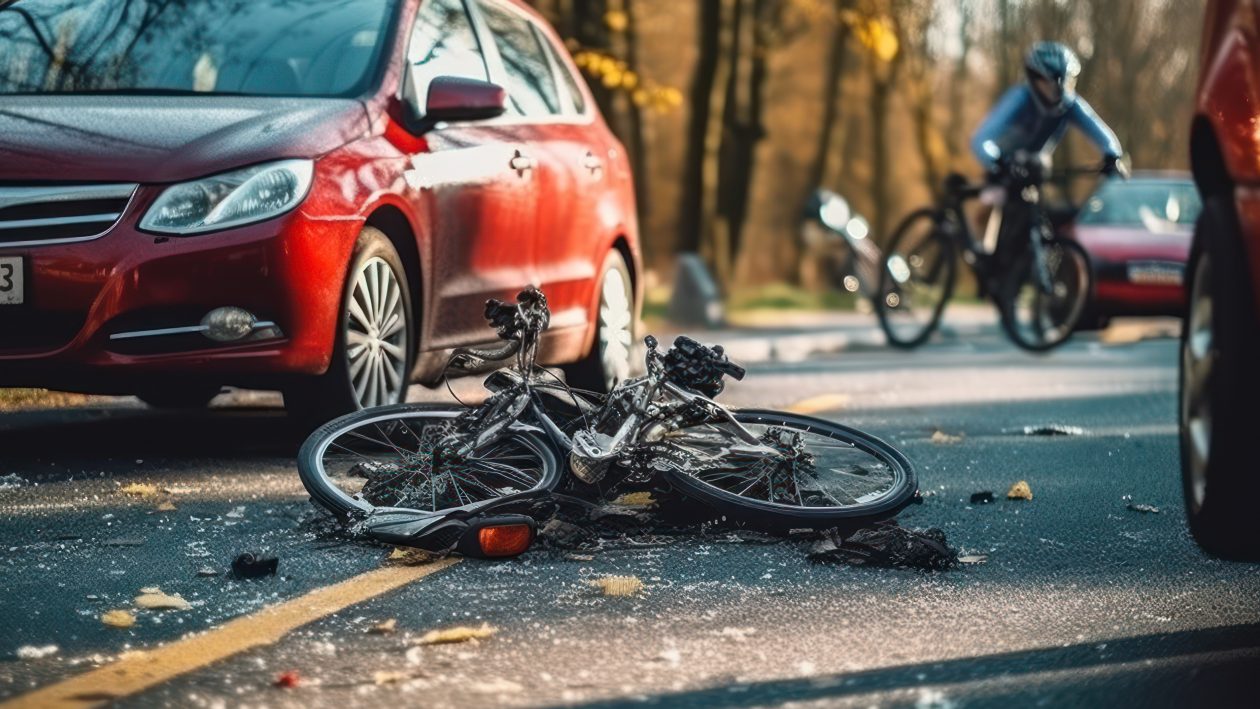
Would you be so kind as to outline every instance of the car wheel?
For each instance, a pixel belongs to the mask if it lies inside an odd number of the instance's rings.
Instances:
[[[1237,217],[1230,202],[1223,198],[1209,198],[1198,223],[1190,263],[1190,294],[1181,340],[1179,420],[1183,490],[1190,529],[1203,550],[1224,558],[1260,560],[1260,520],[1253,511],[1260,500],[1260,479],[1248,444],[1254,436],[1254,412],[1260,401],[1260,322],[1257,318],[1253,286],[1248,275]]]
[[[599,282],[599,301],[596,317],[597,332],[590,352],[581,360],[565,368],[567,380],[573,387],[602,392],[611,391],[616,385],[630,376],[636,315],[634,289],[628,266],[620,252],[612,250],[604,262]]]
[[[414,358],[414,317],[406,271],[396,250],[384,233],[368,226],[360,235],[345,283],[332,359],[328,371],[322,376],[294,384],[285,390],[285,402],[290,414],[312,423],[321,423],[354,410],[399,403],[405,400]]]
[[[222,387],[217,384],[187,384],[167,386],[140,391],[135,396],[151,407],[159,409],[199,409],[204,408],[217,396],[222,392]]]

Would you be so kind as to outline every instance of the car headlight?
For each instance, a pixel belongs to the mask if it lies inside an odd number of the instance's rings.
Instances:
[[[152,232],[186,235],[219,230],[265,220],[281,215],[300,204],[309,191],[313,173],[313,161],[292,159],[261,164],[167,187],[151,206],[139,225],[140,229]]]

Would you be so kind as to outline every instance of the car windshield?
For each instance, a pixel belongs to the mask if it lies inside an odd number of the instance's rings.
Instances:
[[[394,2],[379,0],[71,0],[19,0],[0,9],[0,94],[120,93],[139,94],[235,94],[281,96],[353,96],[362,93],[373,79],[394,13]]]
[[[1086,202],[1078,218],[1079,223],[1089,225],[1139,226],[1155,233],[1167,233],[1195,223],[1201,210],[1201,202],[1193,183],[1186,181],[1167,181],[1145,180],[1139,178],[1126,182],[1109,181],[1102,186]]]

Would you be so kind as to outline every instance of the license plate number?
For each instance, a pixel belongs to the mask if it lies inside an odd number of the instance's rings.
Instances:
[[[1136,284],[1157,285],[1170,285],[1174,286],[1181,285],[1183,281],[1184,265],[1173,263],[1132,263],[1128,265],[1128,277],[1129,281]]]
[[[24,278],[23,261],[21,257],[0,257],[0,305],[21,305],[24,301]]]

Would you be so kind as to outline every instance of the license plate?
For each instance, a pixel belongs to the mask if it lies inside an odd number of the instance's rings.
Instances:
[[[0,305],[18,305],[24,303],[24,281],[23,258],[14,256],[12,257],[0,257]]]
[[[1149,285],[1170,285],[1177,286],[1183,284],[1184,268],[1183,264],[1158,262],[1141,262],[1137,263],[1130,263],[1127,268],[1128,279],[1131,283]]]

